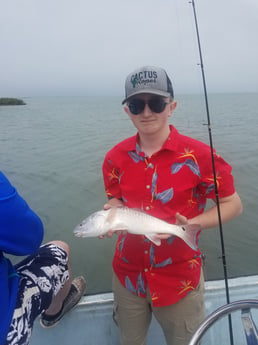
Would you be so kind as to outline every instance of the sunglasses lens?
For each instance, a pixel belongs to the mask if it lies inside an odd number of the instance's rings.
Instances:
[[[141,113],[144,109],[145,105],[145,102],[143,100],[139,99],[135,99],[133,100],[128,103],[128,107],[131,113],[135,115],[137,115]]]
[[[159,113],[163,112],[167,104],[163,99],[159,97],[155,97],[148,100],[148,102],[143,101],[145,100],[139,99],[135,99],[131,100],[128,104],[128,107],[130,111],[133,115],[137,115],[143,112],[144,108],[145,108],[145,104],[148,104],[149,107],[152,112]]]
[[[160,113],[164,111],[165,108],[167,103],[161,98],[153,98],[151,99],[150,99],[148,103],[149,107],[152,111],[156,113]]]

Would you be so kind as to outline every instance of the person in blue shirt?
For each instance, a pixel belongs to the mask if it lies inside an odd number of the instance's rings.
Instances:
[[[4,174],[0,170],[0,345],[25,345],[29,343],[35,319],[41,314],[40,324],[46,328],[55,326],[62,316],[78,303],[85,290],[85,279],[81,276],[72,279],[69,257],[69,247],[64,241],[53,241],[41,246],[44,234],[44,230],[42,222],[35,212],[31,210],[26,202],[12,185]],[[14,266],[11,261],[8,254],[27,257]]]

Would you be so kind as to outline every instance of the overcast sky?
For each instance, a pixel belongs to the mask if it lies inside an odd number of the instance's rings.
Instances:
[[[155,65],[165,67],[172,80],[176,93],[199,93],[202,88],[200,67],[198,65],[199,59],[192,7],[188,0],[32,0],[0,0],[0,96],[69,95],[121,95],[124,91],[124,79],[131,71],[142,65]],[[258,0],[195,0],[208,92],[258,92]]]

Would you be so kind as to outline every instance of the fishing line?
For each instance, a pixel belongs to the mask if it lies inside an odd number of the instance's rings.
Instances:
[[[200,66],[202,75],[202,79],[205,99],[206,112],[207,116],[207,127],[208,129],[211,154],[213,173],[214,184],[215,190],[217,210],[219,223],[219,229],[221,245],[222,256],[222,260],[224,272],[225,287],[226,293],[226,300],[228,304],[230,303],[228,279],[226,260],[226,256],[224,242],[223,230],[220,210],[218,190],[217,181],[215,164],[214,155],[212,134],[209,108],[206,84],[202,54],[198,24],[195,6],[195,2],[196,1],[192,0],[188,2],[192,4],[193,12],[196,32],[200,62]],[[231,316],[229,313],[228,318],[229,323],[230,345],[234,345],[233,335],[232,322]]]

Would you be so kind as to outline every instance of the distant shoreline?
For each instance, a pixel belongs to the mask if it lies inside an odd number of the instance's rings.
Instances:
[[[2,105],[4,106],[9,105],[7,106],[12,105],[26,105],[26,104],[22,99],[12,98],[0,98],[0,106]]]

